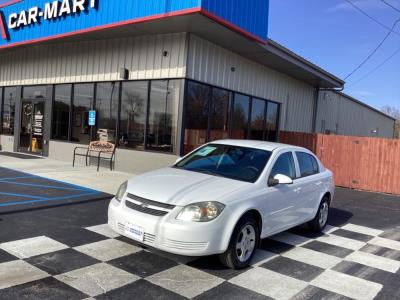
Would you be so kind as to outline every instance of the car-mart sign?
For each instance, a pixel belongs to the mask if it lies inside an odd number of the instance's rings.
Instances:
[[[35,6],[16,12],[11,12],[8,16],[6,22],[3,12],[1,12],[0,19],[1,32],[3,39],[10,39],[9,30],[15,30],[22,29],[27,26],[32,26],[44,20],[50,21],[60,19],[67,16],[84,12],[97,7],[97,0],[64,0],[62,1],[55,1],[44,3],[42,7]]]
[[[97,0],[63,0],[62,2],[58,1],[49,2],[44,4],[44,7],[41,8],[37,6],[18,12],[11,13],[8,18],[8,29],[16,29],[20,28],[24,26],[35,24],[41,21],[42,19],[47,20],[52,20],[73,14],[76,14],[85,11],[90,8],[95,8],[96,6]]]

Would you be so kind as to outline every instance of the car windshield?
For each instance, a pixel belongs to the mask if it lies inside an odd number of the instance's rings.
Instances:
[[[230,145],[208,144],[191,154],[175,165],[176,168],[208,174],[248,182],[255,182],[263,171],[271,155],[271,152],[259,149],[249,148]]]

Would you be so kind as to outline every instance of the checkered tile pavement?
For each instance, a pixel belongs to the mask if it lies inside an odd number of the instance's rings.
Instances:
[[[240,271],[230,270],[221,266],[216,257],[207,257],[183,263],[143,249],[126,239],[117,235],[105,225],[83,228],[79,233],[79,238],[71,238],[68,233],[50,237],[42,236],[0,244],[0,299],[154,299],[183,299],[187,298],[204,299],[325,299],[400,299],[399,285],[400,281],[400,234],[398,229],[386,232],[362,226],[348,224],[340,228],[328,226],[323,235],[315,235],[301,228],[280,234],[263,241],[250,268]]]

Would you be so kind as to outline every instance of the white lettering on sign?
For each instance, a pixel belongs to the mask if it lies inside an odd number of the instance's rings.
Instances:
[[[43,12],[39,7],[33,7],[27,10],[24,10],[18,13],[11,13],[8,18],[8,29],[17,29],[24,26],[35,24],[41,21],[41,17],[46,20],[51,20],[67,16],[73,14],[77,14],[86,10],[89,8],[96,8],[98,0],[64,0],[60,1],[56,1],[45,3]]]

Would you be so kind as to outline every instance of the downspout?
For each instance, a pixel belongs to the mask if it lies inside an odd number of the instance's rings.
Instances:
[[[313,115],[312,132],[317,134],[316,129],[318,113],[319,95],[320,89],[321,88],[317,87],[316,88],[314,91],[314,103],[313,108],[314,106]]]

